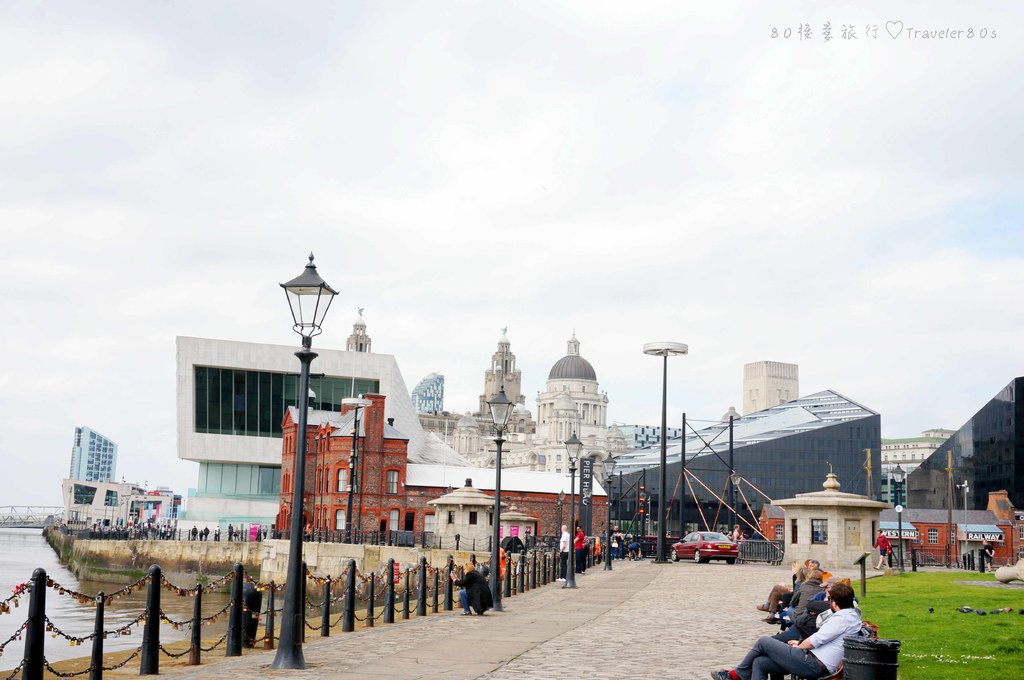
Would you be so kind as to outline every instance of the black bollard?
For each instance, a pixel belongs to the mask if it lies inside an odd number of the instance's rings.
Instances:
[[[374,627],[375,589],[375,575],[371,573],[368,582],[368,591],[366,617],[366,627]]]
[[[435,569],[434,571],[433,590],[432,613],[438,613],[439,609],[439,605],[440,585],[439,581],[440,573],[440,569]]]
[[[917,551],[915,548],[911,548],[911,562],[912,572],[917,572]]]
[[[202,622],[201,617],[203,588],[202,584],[197,582],[196,595],[194,599],[193,614],[190,635],[190,646],[188,658],[188,665],[201,665],[201,636]]]
[[[541,555],[541,585],[543,586],[547,585],[548,581],[548,556],[546,552]]]
[[[26,629],[23,662],[22,680],[42,680],[43,676],[45,617],[47,578],[45,570],[41,568],[33,570],[27,627]]]
[[[385,601],[384,606],[383,623],[390,624],[394,623],[395,605],[395,563],[394,559],[389,558],[388,562],[387,571],[385,575],[386,581]]]
[[[426,616],[427,612],[427,561],[425,557],[421,557],[420,561],[418,579],[418,591],[416,611],[417,616]]]
[[[531,590],[536,588],[538,584],[537,581],[538,554],[535,549],[533,552],[533,558],[531,563],[530,582],[529,587]]]
[[[409,619],[410,615],[410,571],[407,567],[405,571],[405,575],[403,599],[403,604],[402,619]]]
[[[234,576],[231,589],[231,603],[228,620],[226,644],[226,657],[242,656],[243,611],[244,603],[243,598],[244,566],[240,563],[236,563],[234,570]]]
[[[149,581],[147,594],[146,617],[143,627],[143,639],[140,658],[140,675],[159,674],[159,661],[160,599],[162,580],[161,568],[157,565],[152,565],[149,570]]]
[[[527,554],[524,548],[519,561],[518,570],[519,581],[518,588],[520,594],[524,593],[526,589]]]
[[[321,612],[322,616],[320,637],[329,637],[330,633],[330,610],[331,588],[332,581],[330,575],[328,575],[325,582],[325,586]]]
[[[985,556],[983,547],[977,550],[977,559],[978,571],[981,573],[985,573],[986,570],[985,565]]]
[[[354,631],[356,590],[355,582],[356,572],[356,564],[354,559],[350,559],[347,566],[345,586],[345,602],[342,621],[342,632],[350,632]]]
[[[451,577],[454,566],[454,561],[452,555],[448,555],[447,560],[447,570],[445,578],[445,590],[444,611],[453,611],[453,583]]]
[[[269,583],[268,599],[268,603],[266,615],[264,644],[264,650],[270,650],[274,649],[275,607],[275,592],[276,588],[274,580]]]
[[[100,591],[96,597],[96,608],[89,674],[89,680],[102,680],[103,670],[103,661],[104,619],[105,601],[104,592]]]

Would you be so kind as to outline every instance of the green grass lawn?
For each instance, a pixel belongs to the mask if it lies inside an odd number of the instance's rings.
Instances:
[[[879,625],[879,638],[900,640],[899,680],[939,680],[1024,678],[1024,616],[1016,612],[1024,607],[1024,591],[978,586],[959,585],[956,581],[994,581],[993,575],[974,572],[946,572],[908,573],[902,575],[868,579],[867,596],[860,602],[864,618]],[[1012,606],[1012,613],[982,615],[961,613],[957,610],[964,605],[988,611]],[[853,586],[859,596],[860,584],[858,580]]]

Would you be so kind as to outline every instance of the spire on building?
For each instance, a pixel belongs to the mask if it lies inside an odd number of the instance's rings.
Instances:
[[[511,350],[507,333],[508,327],[504,327],[498,342],[497,350],[492,356],[490,368],[485,371],[485,379],[484,392],[480,397],[478,412],[484,414],[488,413],[487,402],[497,395],[503,384],[506,395],[513,403],[524,404],[525,398],[521,392],[521,372],[516,367],[516,356]]]

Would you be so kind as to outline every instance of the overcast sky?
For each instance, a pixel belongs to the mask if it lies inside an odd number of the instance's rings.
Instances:
[[[765,359],[799,363],[802,394],[831,388],[881,413],[884,437],[911,436],[931,427],[957,428],[1022,369],[1024,265],[1022,210],[1024,11],[1018,3],[985,8],[954,2],[803,5],[663,2],[172,2],[8,2],[0,5],[0,194],[2,351],[0,452],[8,475],[0,504],[60,503],[60,479],[68,473],[74,425],[89,425],[119,443],[118,475],[184,491],[196,483],[198,465],[176,460],[174,336],[185,335],[285,344],[297,342],[279,283],[299,274],[311,249],[325,279],[340,290],[319,345],[340,348],[362,306],[376,352],[395,354],[410,389],[431,370],[446,375],[448,410],[473,409],[503,325],[517,355],[530,408],[574,329],[609,398],[610,420],[654,424],[660,419],[660,361],[640,353],[647,340],[686,341],[692,353],[670,361],[669,417],[716,418],[741,400],[742,364]],[[924,38],[911,30],[964,30],[962,37]],[[811,24],[811,37],[797,39],[801,22]]]

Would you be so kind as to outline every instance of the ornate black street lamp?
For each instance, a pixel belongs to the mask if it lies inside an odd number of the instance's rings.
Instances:
[[[688,346],[682,343],[674,342],[654,342],[644,344],[643,350],[645,354],[663,357],[663,389],[661,429],[659,500],[659,515],[657,523],[657,532],[656,563],[667,563],[665,550],[666,536],[665,508],[667,492],[667,360],[670,355],[684,355],[688,353]]]
[[[299,416],[295,460],[293,470],[293,495],[289,542],[289,558],[279,647],[271,667],[275,669],[306,669],[302,648],[303,630],[303,581],[306,576],[302,573],[303,551],[303,521],[305,466],[307,447],[308,396],[310,363],[319,355],[311,351],[312,338],[321,333],[323,320],[337,291],[333,289],[319,276],[311,254],[302,274],[286,283],[280,284],[286,294],[293,319],[293,329],[301,336],[302,349],[294,354],[300,359],[301,368],[298,394],[302,395],[297,404]]]
[[[906,474],[902,467],[898,465],[891,471],[892,478],[896,487],[896,509],[898,520],[898,526],[899,570],[902,574],[904,570],[904,554],[902,528],[902,517],[904,508],[902,506],[903,498],[902,489],[905,479]]]
[[[575,563],[576,555],[575,544],[576,524],[575,491],[574,487],[576,466],[583,447],[583,443],[574,432],[569,439],[564,442],[566,448],[568,459],[571,480],[570,487],[570,538],[568,568],[563,588],[576,588],[575,573]]]
[[[498,394],[487,403],[496,433],[495,486],[490,569],[490,584],[494,611],[503,611],[501,600],[501,581],[499,556],[501,503],[501,481],[503,433],[513,412],[514,404],[507,398],[502,385]]]
[[[361,398],[351,397],[342,399],[342,404],[354,407],[354,413],[351,448],[349,462],[345,524],[345,543],[352,543],[352,526],[353,498],[355,494],[359,492],[358,481],[358,448],[359,426],[359,409],[371,406],[373,402]]]
[[[557,500],[558,519],[557,523],[558,525],[558,535],[561,536],[561,528],[563,524],[563,508],[565,497],[564,490],[559,490]]]
[[[604,572],[613,570],[612,563],[611,545],[612,543],[612,494],[611,490],[612,480],[616,462],[610,455],[604,462],[604,469],[606,482],[607,502],[607,519]]]

